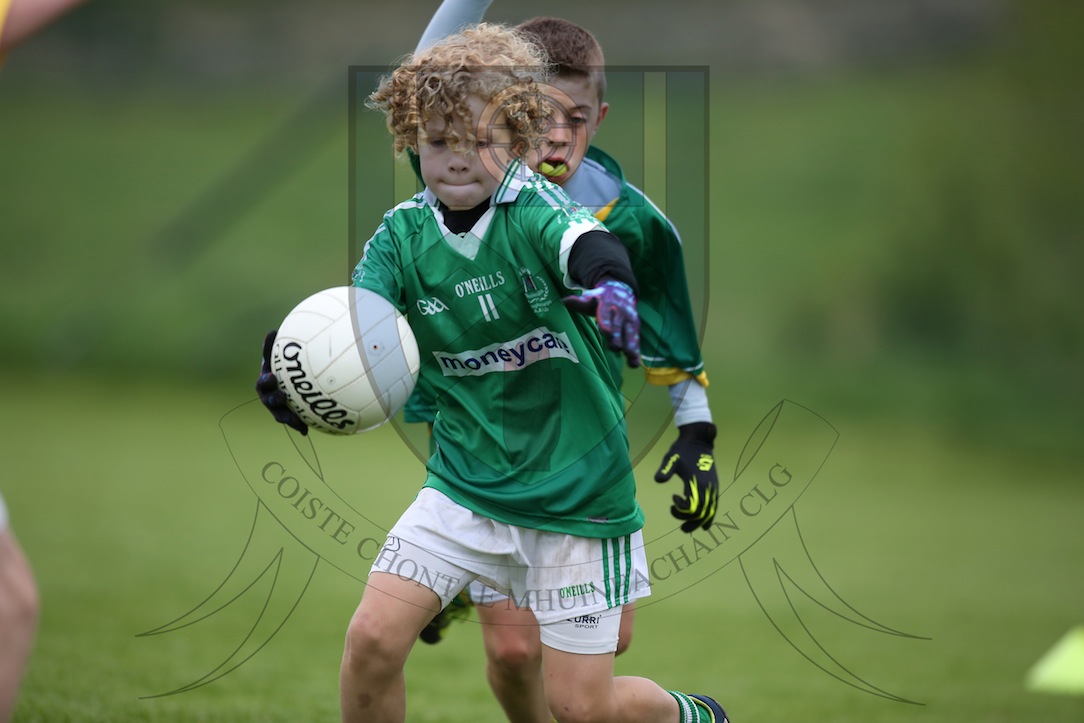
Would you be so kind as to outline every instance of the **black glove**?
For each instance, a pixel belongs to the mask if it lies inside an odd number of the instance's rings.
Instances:
[[[308,434],[308,427],[301,419],[287,404],[287,399],[271,369],[270,362],[270,356],[277,334],[277,330],[272,330],[266,336],[264,342],[262,356],[261,372],[256,383],[255,388],[259,396],[260,400],[271,413],[276,421],[287,425],[304,435]]]
[[[623,352],[626,357],[629,367],[635,368],[640,365],[641,359],[639,329],[640,325],[635,296],[631,288],[625,283],[610,279],[605,279],[596,287],[576,296],[564,297],[563,302],[569,310],[591,316],[595,316],[597,324],[611,350]]]
[[[684,496],[673,495],[672,515],[683,522],[681,530],[688,533],[699,527],[709,529],[716,514],[719,486],[713,451],[713,445],[716,434],[716,426],[708,422],[696,422],[679,426],[679,436],[668,451],[655,475],[655,482],[666,483],[676,473],[684,483]]]

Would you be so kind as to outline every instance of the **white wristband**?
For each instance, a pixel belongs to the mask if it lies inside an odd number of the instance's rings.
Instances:
[[[674,419],[675,425],[679,427],[694,422],[712,422],[712,418],[705,389],[696,380],[688,379],[670,386],[669,392],[675,415]]]

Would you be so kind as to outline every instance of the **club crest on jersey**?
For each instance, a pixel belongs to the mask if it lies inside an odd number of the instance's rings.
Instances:
[[[534,277],[528,268],[521,267],[520,275],[526,300],[536,314],[541,314],[547,311],[552,302],[547,281],[542,277]]]

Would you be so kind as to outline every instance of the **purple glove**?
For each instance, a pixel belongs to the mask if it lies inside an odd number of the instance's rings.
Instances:
[[[563,302],[570,311],[595,316],[598,326],[611,349],[625,354],[629,367],[638,367],[641,362],[639,328],[640,322],[637,310],[635,294],[626,283],[606,278],[596,287],[578,296],[564,297]]]

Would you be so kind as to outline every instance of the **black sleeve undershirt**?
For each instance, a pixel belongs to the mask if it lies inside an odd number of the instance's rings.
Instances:
[[[631,265],[627,248],[610,232],[596,229],[585,233],[579,237],[572,247],[568,263],[569,278],[586,288],[594,288],[603,280],[607,278],[626,283],[632,288],[634,293],[638,293],[638,287]]]

